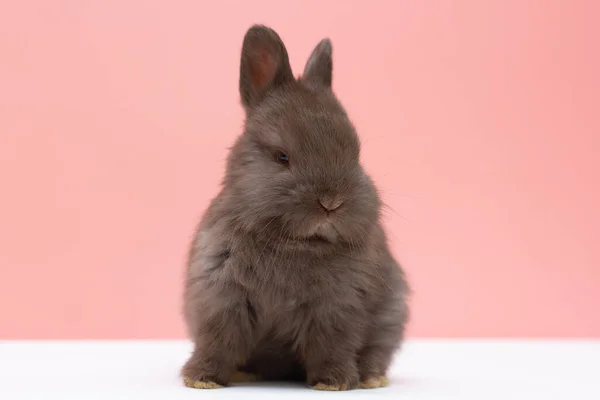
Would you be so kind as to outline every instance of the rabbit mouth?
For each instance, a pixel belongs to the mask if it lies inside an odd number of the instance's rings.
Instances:
[[[317,244],[322,243],[327,243],[329,244],[334,243],[337,241],[339,234],[337,230],[333,224],[329,221],[325,221],[317,225],[311,233],[305,236],[305,240],[309,242]]]
[[[333,243],[328,239],[325,237],[318,235],[311,235],[313,236],[296,237],[295,236],[294,241],[305,244],[310,245],[325,245]]]
[[[296,243],[306,249],[321,249],[328,248],[335,245],[337,239],[332,239],[319,235],[315,235],[307,237],[296,238]]]

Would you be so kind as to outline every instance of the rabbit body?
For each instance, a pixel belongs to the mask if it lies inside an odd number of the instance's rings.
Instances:
[[[185,383],[190,387],[205,388],[221,387],[235,380],[241,372],[266,380],[303,380],[315,389],[332,390],[378,387],[386,384],[386,373],[396,350],[400,347],[408,317],[407,299],[408,287],[402,270],[390,253],[380,219],[381,202],[374,184],[359,163],[360,143],[349,118],[331,90],[332,67],[331,44],[326,38],[313,51],[301,78],[294,79],[285,47],[274,30],[258,25],[249,29],[244,39],[240,70],[240,94],[246,113],[245,129],[230,151],[222,189],[202,218],[190,249],[184,296],[184,314],[189,334],[194,343],[194,351],[182,371]]]

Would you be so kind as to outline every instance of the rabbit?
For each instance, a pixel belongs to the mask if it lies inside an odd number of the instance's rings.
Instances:
[[[332,90],[332,43],[324,38],[314,49],[300,77],[294,78],[285,47],[277,32],[263,25],[252,25],[244,36],[240,64],[239,91],[246,118],[243,132],[229,151],[221,189],[201,219],[190,247],[184,292],[184,317],[194,348],[181,373],[185,385],[194,388],[219,388],[243,380],[300,381],[317,390],[343,390],[381,387],[388,384],[386,373],[394,355],[402,343],[408,318],[407,297],[410,291],[404,273],[390,252],[381,220],[381,201],[373,182],[359,162],[360,144],[355,128]]]

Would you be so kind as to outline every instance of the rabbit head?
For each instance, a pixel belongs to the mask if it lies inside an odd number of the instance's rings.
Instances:
[[[293,75],[285,46],[276,32],[269,28],[257,25],[249,29],[244,38],[240,66],[239,91],[246,116],[244,133],[240,136],[229,154],[224,185],[232,212],[244,228],[250,231],[273,233],[277,228],[280,236],[286,239],[330,244],[338,242],[361,243],[379,221],[380,202],[376,189],[359,162],[360,144],[356,131],[344,109],[332,91],[332,46],[329,39],[323,39],[314,49],[301,76],[297,80]]]

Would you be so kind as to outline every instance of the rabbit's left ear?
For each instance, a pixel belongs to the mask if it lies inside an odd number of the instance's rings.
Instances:
[[[332,84],[332,46],[331,42],[327,37],[319,42],[311,54],[306,64],[302,78],[302,79],[330,88]]]

